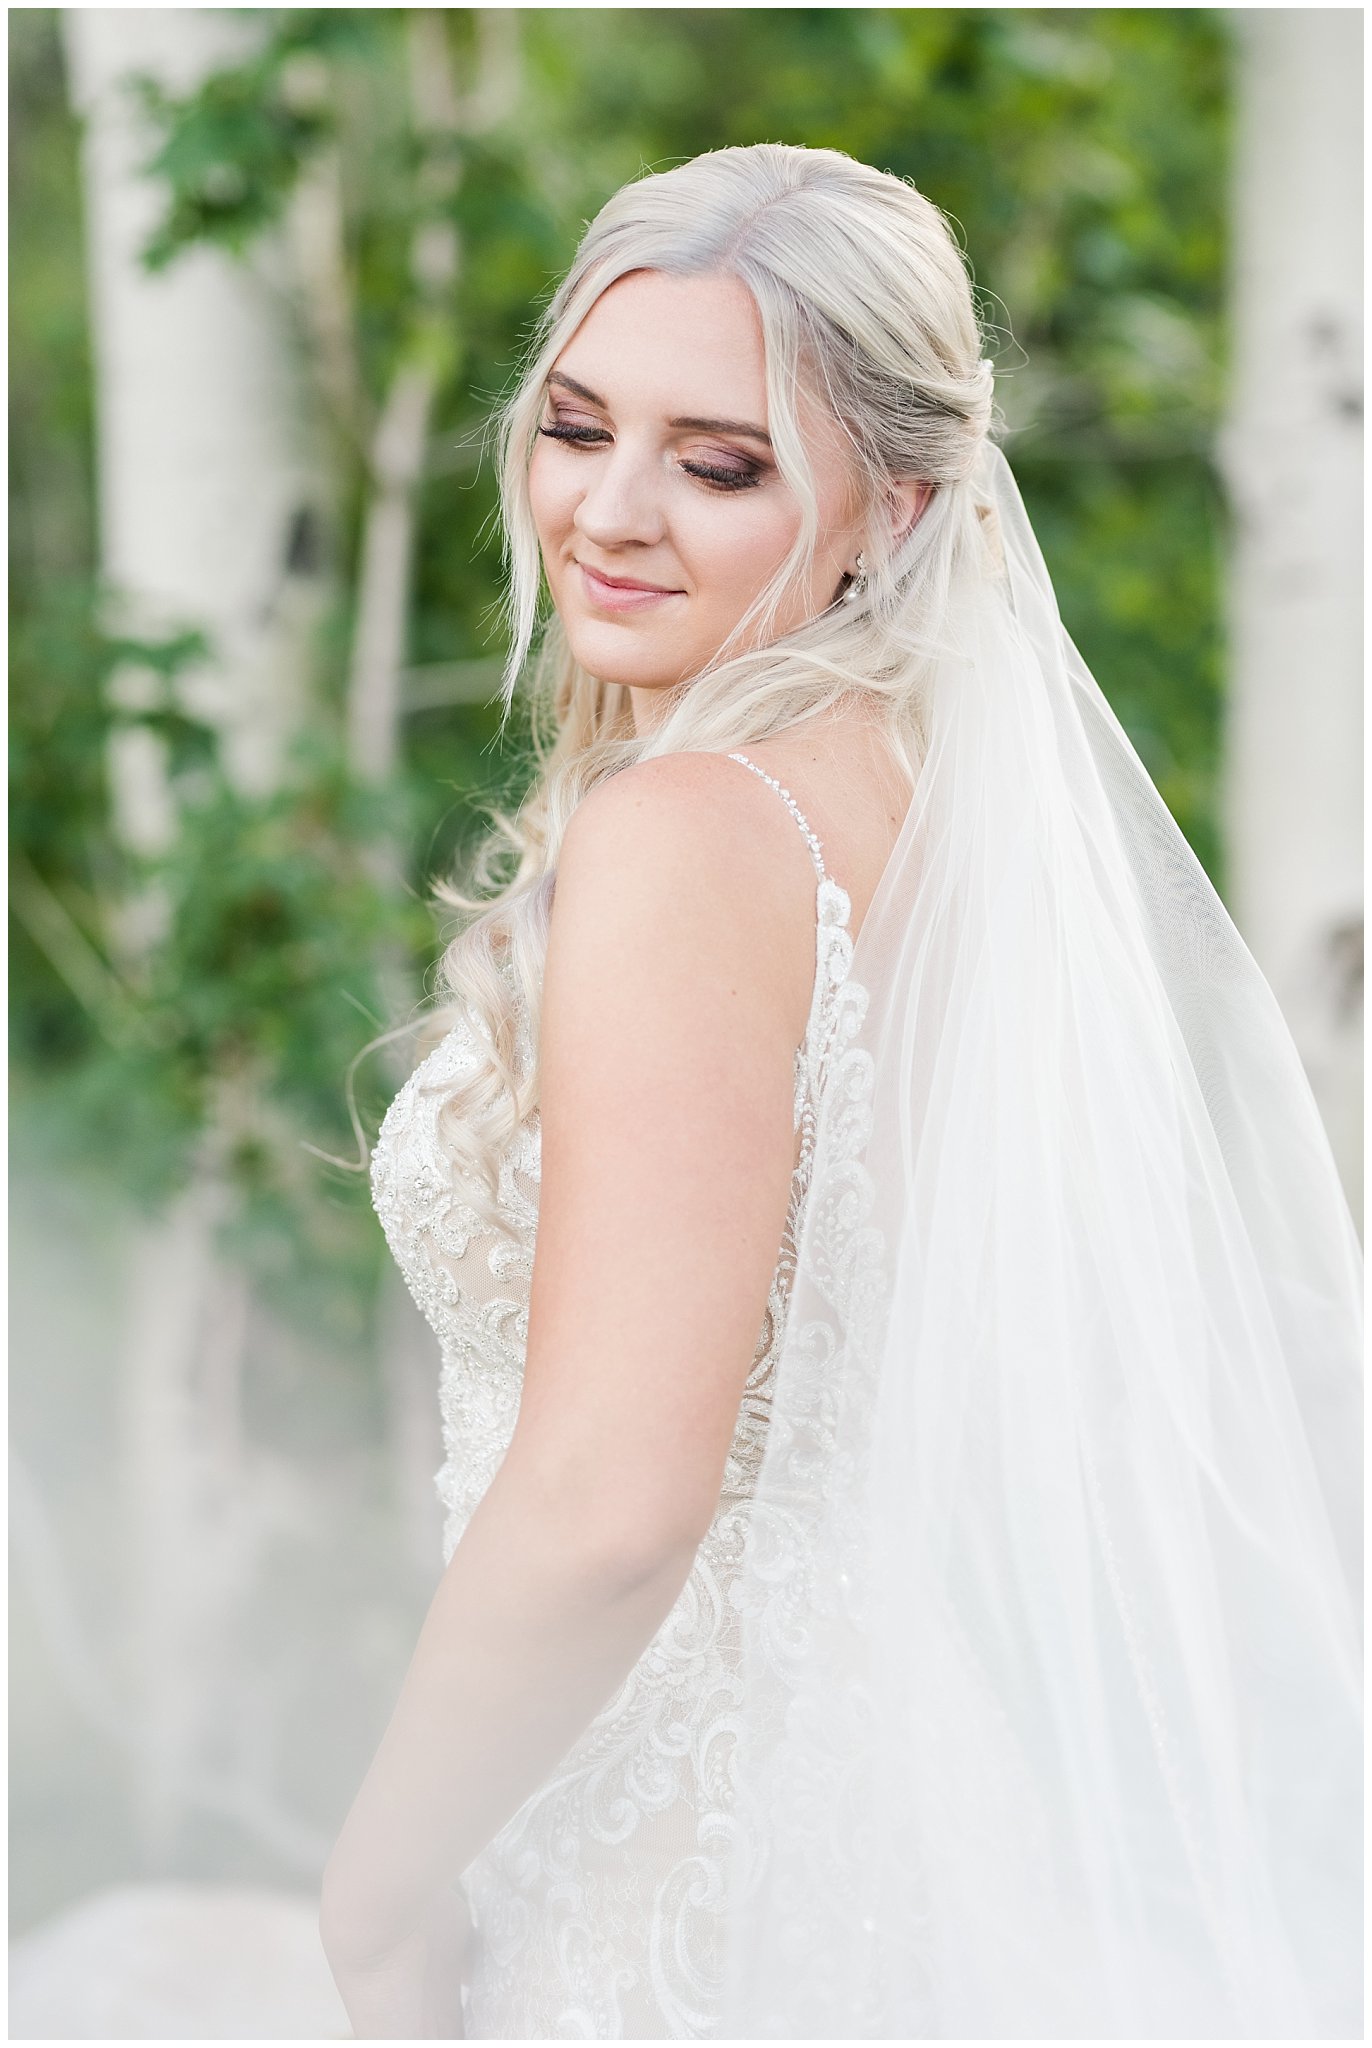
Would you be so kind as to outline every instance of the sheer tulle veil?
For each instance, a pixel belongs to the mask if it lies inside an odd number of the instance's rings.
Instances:
[[[1009,462],[988,439],[969,482],[986,510],[984,557],[954,596],[952,640],[929,684],[927,752],[901,834],[846,968],[767,1446],[737,1591],[742,1661],[722,2037],[1360,2036],[1361,1253],[1314,1100],[1275,998],[1066,631]]]

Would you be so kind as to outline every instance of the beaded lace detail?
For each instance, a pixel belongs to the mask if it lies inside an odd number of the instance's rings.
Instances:
[[[794,1126],[798,1142],[785,1230],[712,1521],[675,1605],[618,1691],[541,1786],[467,1869],[463,1880],[479,1935],[466,2016],[469,2035],[490,2038],[713,2038],[721,1986],[721,1924],[729,1846],[738,1825],[731,1762],[741,1708],[739,1616],[731,1602],[769,1422],[771,1385],[794,1278],[798,1227],[810,1183],[818,1108],[827,1090],[841,1022],[863,1003],[848,975],[852,957],[849,895],[827,874],[820,842],[784,785],[741,753],[732,753],[785,801],[809,847],[816,871],[816,971],[806,1032],[795,1054]],[[493,1233],[466,1202],[455,1163],[438,1135],[438,1107],[455,1080],[478,1064],[480,1043],[465,1019],[418,1066],[385,1113],[370,1172],[375,1209],[404,1278],[440,1342],[439,1401],[446,1458],[434,1479],[444,1509],[444,1564],[510,1446],[519,1406],[539,1198],[540,1146],[537,1110],[518,1129],[499,1166],[499,1203],[509,1236]],[[532,1056],[527,1009],[519,1004],[516,1058]]]

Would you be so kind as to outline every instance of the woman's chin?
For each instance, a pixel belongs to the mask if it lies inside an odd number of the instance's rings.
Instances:
[[[681,679],[679,650],[673,650],[677,658],[670,663],[655,657],[655,651],[641,638],[617,623],[607,629],[599,626],[590,631],[580,630],[569,632],[567,638],[571,653],[580,666],[603,683],[640,688],[668,688]]]

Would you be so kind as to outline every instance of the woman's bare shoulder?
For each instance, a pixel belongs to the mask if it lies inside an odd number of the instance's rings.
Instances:
[[[813,870],[801,834],[774,795],[769,795],[743,765],[720,753],[682,752],[638,761],[597,785],[575,809],[564,834],[557,872],[574,863],[580,876],[602,867],[617,875],[644,866],[668,894],[678,888],[687,874],[695,874],[700,891],[747,897],[762,909],[775,908],[813,889]]]
[[[731,986],[745,983],[785,1020],[785,1029],[798,1041],[808,1009],[814,970],[814,871],[808,848],[784,807],[742,766],[718,754],[680,753],[637,762],[595,787],[571,815],[560,850],[549,939],[549,969],[565,968],[573,957],[602,976],[708,978]]]
[[[905,820],[911,796],[910,776],[874,717],[850,715],[810,722],[784,734],[748,744],[743,752],[788,791],[820,841],[828,874],[848,892],[852,907],[852,929],[856,935]]]
[[[723,753],[688,751],[655,756],[633,763],[597,784],[578,805],[569,822],[566,835],[588,836],[605,818],[618,830],[641,820],[638,830],[670,839],[694,833],[709,841],[717,825],[744,826],[762,808],[746,786],[751,780],[746,769]]]

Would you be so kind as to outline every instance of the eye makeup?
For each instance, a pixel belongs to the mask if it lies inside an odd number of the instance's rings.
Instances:
[[[682,460],[681,469],[714,489],[728,492],[754,487],[763,480],[766,466],[740,453],[736,463]],[[538,431],[543,436],[573,446],[604,445],[613,438],[608,431],[596,426],[568,421],[559,412],[549,392],[553,413],[540,424]],[[735,430],[735,422],[680,419],[668,423],[674,427],[727,432]],[[736,430],[770,444],[762,430],[739,424]],[[592,403],[600,403],[588,391],[585,395]],[[574,386],[575,390],[581,395],[582,387]],[[558,377],[570,386],[571,380]]]
[[[683,460],[680,465],[684,471],[717,489],[738,490],[756,486],[762,479],[762,471],[759,466],[745,459],[736,466]],[[569,424],[555,420],[541,424],[538,430],[542,436],[574,446],[598,445],[609,441],[612,437],[602,429]]]

